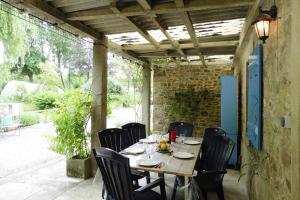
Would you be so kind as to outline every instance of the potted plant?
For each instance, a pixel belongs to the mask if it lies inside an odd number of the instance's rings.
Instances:
[[[58,108],[52,118],[56,129],[57,135],[52,138],[52,149],[57,152],[66,155],[67,159],[67,176],[85,178],[89,178],[91,175],[91,166],[90,149],[88,143],[90,136],[86,131],[86,126],[89,116],[90,112],[89,95],[80,93],[78,90],[73,92],[69,93],[60,99],[57,103]]]

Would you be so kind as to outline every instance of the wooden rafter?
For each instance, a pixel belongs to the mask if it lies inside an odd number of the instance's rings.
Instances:
[[[188,12],[184,11],[183,11],[181,12],[180,13],[181,17],[186,27],[191,39],[193,42],[195,48],[199,50],[198,51],[200,59],[201,60],[203,65],[206,66],[205,60],[204,57],[199,48],[200,48],[200,46],[194,29],[193,24],[190,17]],[[182,8],[184,7],[184,3],[183,0],[175,0],[175,3],[178,8]]]
[[[204,48],[223,47],[233,47],[238,45],[240,41],[236,40],[231,40],[233,41],[221,41],[205,42],[201,43],[201,47]],[[156,50],[154,46],[153,48],[153,45],[147,44],[130,44],[128,45],[122,45],[122,49],[124,50],[141,51],[154,51]],[[194,48],[194,44],[192,42],[188,42],[190,43],[179,44],[179,48],[182,49],[190,49]],[[178,50],[171,44],[161,44],[160,46],[162,50]]]
[[[151,6],[149,2],[146,0],[137,0],[138,3],[142,6],[144,10],[151,10]]]
[[[150,16],[153,22],[160,30],[170,42],[173,47],[178,51],[180,55],[185,56],[184,52],[180,49],[178,41],[175,41],[172,37],[161,24],[156,15],[153,17],[154,16]],[[138,2],[145,10],[146,11],[151,9],[151,6],[147,0],[137,0]]]
[[[129,17],[124,16],[120,15],[117,15],[120,17],[126,20],[128,23],[130,25],[140,34],[156,48],[159,50],[161,50],[160,44],[146,31],[141,28]],[[116,2],[113,2],[111,5],[111,10],[116,14],[120,14],[121,12],[116,5]],[[175,63],[177,63],[177,59],[171,56],[170,56]],[[169,55],[167,51],[164,51],[164,55],[168,57]],[[145,1],[144,4],[142,5],[145,5]]]
[[[173,2],[169,2],[157,3],[152,5],[151,9],[146,12],[141,6],[137,5],[133,5],[123,8],[119,14],[114,13],[109,7],[105,7],[73,12],[68,14],[68,19],[73,20],[78,20],[82,21],[95,19],[100,18],[115,17],[116,15],[120,15],[128,17],[132,16],[147,15],[154,15],[170,13],[186,12],[193,11],[205,10],[210,9],[220,9],[232,7],[236,7],[249,6],[253,4],[253,0],[226,0],[228,1],[220,0],[207,0],[203,1],[197,0],[191,0],[183,7],[177,7]]]
[[[39,0],[12,0],[12,3],[16,4],[17,6],[21,4],[22,5],[35,11],[36,11],[41,14],[57,21],[61,23],[62,24],[66,24],[70,26],[76,31],[82,34],[90,37],[94,39],[95,40],[102,40],[104,36],[104,34],[93,29],[80,22],[68,20],[63,12],[51,6],[46,2]],[[131,54],[129,54],[125,51],[123,51],[122,54],[124,57],[128,57],[129,59],[133,59],[140,62],[145,62],[145,61],[136,57],[135,57]],[[123,50],[122,49],[122,47],[110,41],[109,44],[115,44],[109,48],[113,49],[119,49],[115,51]]]
[[[131,26],[141,35],[154,46],[159,49],[160,49],[160,45],[159,44],[149,33],[138,26],[133,20],[128,17],[119,14],[122,12],[120,10],[116,5],[116,2],[114,2],[113,4],[112,2],[110,9],[116,14],[118,14],[118,16],[122,18]]]
[[[173,39],[172,37],[167,31],[161,24],[158,19],[158,17],[152,17],[152,20],[154,23],[166,37],[170,42],[174,49],[175,48],[177,50],[180,55],[185,56],[184,52],[183,51],[180,47],[179,42]]]

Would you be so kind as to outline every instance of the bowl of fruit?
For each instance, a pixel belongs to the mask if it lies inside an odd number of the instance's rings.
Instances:
[[[170,144],[168,143],[166,142],[168,141],[162,140],[162,142],[161,140],[157,146],[157,152],[164,153],[169,153],[171,152],[170,148]]]

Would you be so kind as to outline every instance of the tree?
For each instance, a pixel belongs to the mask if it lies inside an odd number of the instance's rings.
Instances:
[[[24,58],[24,62],[22,62],[22,58],[20,56],[17,63],[11,68],[11,72],[16,72],[22,74],[20,75],[28,76],[30,82],[33,82],[33,76],[36,75],[40,74],[41,70],[39,64],[43,62],[45,62],[45,58],[42,54],[41,52],[40,52],[36,49],[32,47],[31,47],[27,53],[26,53]]]

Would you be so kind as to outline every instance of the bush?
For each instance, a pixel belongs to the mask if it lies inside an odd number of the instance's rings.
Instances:
[[[57,132],[57,136],[52,139],[52,144],[51,149],[57,152],[64,154],[69,158],[76,156],[80,158],[87,158],[90,153],[89,147],[87,142],[89,135],[85,133],[85,128],[90,112],[90,108],[89,104],[90,100],[90,95],[83,94],[78,91],[73,91],[75,92],[70,92],[62,98],[58,103],[58,109],[52,117]]]
[[[35,114],[22,114],[20,117],[20,123],[24,126],[28,126],[33,125],[39,123],[39,115]]]
[[[31,99],[32,104],[38,109],[42,110],[49,109],[56,107],[56,103],[55,103],[60,97],[61,96],[56,93],[52,92],[46,92],[42,93],[37,93],[32,96]]]

